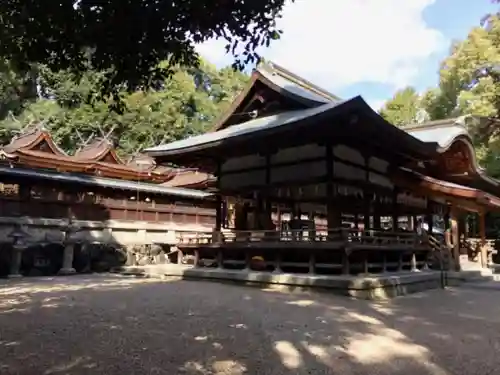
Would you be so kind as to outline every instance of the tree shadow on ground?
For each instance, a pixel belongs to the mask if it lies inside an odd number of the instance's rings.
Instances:
[[[497,333],[500,320],[500,303],[492,291],[469,289],[437,290],[378,303],[325,294],[300,292],[288,293],[231,285],[189,281],[166,281],[93,275],[64,278],[47,278],[3,282],[0,286],[0,372],[4,374],[189,374],[207,375],[224,374],[430,374],[435,375],[458,374],[493,374],[500,362],[496,353],[500,344]]]

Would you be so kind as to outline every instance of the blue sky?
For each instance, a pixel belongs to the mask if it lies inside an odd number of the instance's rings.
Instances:
[[[258,51],[265,57],[344,98],[361,95],[376,109],[398,89],[410,85],[421,91],[437,84],[439,63],[447,56],[452,40],[465,38],[472,27],[477,26],[484,15],[499,8],[487,0],[297,0],[286,5],[279,25],[284,31],[283,37],[269,48]],[[209,41],[198,48],[200,53],[217,65],[227,65],[232,57],[224,55],[223,41]]]
[[[438,81],[438,71],[440,62],[448,55],[448,49],[452,40],[465,39],[471,28],[479,24],[482,17],[486,14],[498,9],[498,5],[495,7],[490,0],[437,0],[434,4],[425,9],[423,13],[423,19],[427,25],[440,31],[448,42],[445,46],[429,56],[422,64],[417,75],[411,85],[421,91],[436,85]],[[374,82],[359,82],[336,91],[340,97],[349,97],[360,94],[374,100],[382,100],[378,98],[390,98],[394,93],[394,89],[391,85]]]

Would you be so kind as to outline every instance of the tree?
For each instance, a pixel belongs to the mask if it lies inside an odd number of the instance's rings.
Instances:
[[[57,1],[1,0],[0,5],[0,58],[9,61],[17,72],[28,72],[33,65],[43,64],[53,71],[67,70],[73,74],[72,79],[77,81],[90,68],[104,73],[100,78],[98,87],[103,95],[112,94],[117,99],[124,85],[129,92],[139,89],[145,90],[157,81],[175,73],[177,65],[198,67],[199,61],[194,45],[212,38],[224,38],[227,42],[226,50],[235,56],[234,67],[242,70],[245,65],[259,60],[256,50],[260,45],[267,45],[273,40],[279,38],[281,31],[276,28],[275,19],[280,16],[285,0],[186,0],[182,1],[164,0],[67,0]]]
[[[385,103],[385,104],[379,113],[383,117],[389,122],[397,126],[402,126],[411,124],[416,122],[420,107],[420,97],[416,90],[412,87],[407,87],[407,88],[400,90],[394,95],[392,99]]]
[[[220,69],[202,60],[197,68],[189,68],[173,67],[173,73],[170,79],[156,82],[156,88],[145,91],[140,90],[132,93],[120,92],[127,109],[121,114],[110,110],[111,102],[96,102],[92,104],[87,103],[86,98],[94,91],[102,73],[89,70],[83,74],[79,84],[75,84],[73,74],[68,71],[54,72],[44,66],[39,67],[39,96],[38,100],[25,103],[18,117],[6,116],[0,123],[4,142],[23,124],[34,122],[44,122],[62,148],[71,153],[75,151],[81,142],[79,135],[88,138],[93,134],[99,136],[102,131],[107,132],[113,129],[114,140],[121,154],[129,154],[148,146],[152,146],[161,142],[168,142],[205,132],[219,114],[227,108],[238,93],[242,90],[248,79],[247,75],[229,68]]]
[[[471,115],[500,120],[500,19],[498,15],[489,15],[484,21],[483,25],[473,29],[465,40],[454,44],[450,56],[443,61],[440,72],[440,89],[434,100],[434,106],[430,111],[432,118],[447,117],[451,114],[458,115]],[[480,126],[473,126],[469,128],[478,152],[478,157],[487,170],[495,175],[499,175],[500,171],[500,130],[497,121],[482,122]]]

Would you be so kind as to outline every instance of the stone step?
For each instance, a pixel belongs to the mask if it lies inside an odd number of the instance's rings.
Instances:
[[[473,283],[490,281],[493,282],[500,282],[500,273],[496,273],[490,269],[482,269],[480,270],[463,270],[458,273],[453,273],[454,277],[458,277],[464,282],[469,282]]]

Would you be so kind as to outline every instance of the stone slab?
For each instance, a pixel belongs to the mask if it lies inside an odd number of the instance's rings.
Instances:
[[[162,265],[160,266],[138,267],[125,267],[118,271],[124,274],[154,277],[171,278],[186,280],[201,280],[236,283],[247,285],[285,289],[319,289],[363,299],[385,299],[441,287],[441,277],[440,272],[431,271],[419,272],[406,272],[381,275],[353,276],[331,276],[299,274],[276,273],[252,271],[240,271],[220,269],[195,268],[175,265]],[[449,285],[454,285],[459,281],[452,278],[447,280]]]

